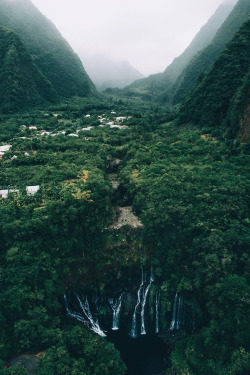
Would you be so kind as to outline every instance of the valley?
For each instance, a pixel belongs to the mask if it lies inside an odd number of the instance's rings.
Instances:
[[[211,293],[219,293],[224,282],[228,282],[234,288],[243,287],[243,277],[230,274],[234,268],[236,273],[240,263],[240,273],[248,272],[243,258],[247,247],[247,191],[248,181],[245,177],[248,161],[243,145],[227,145],[219,129],[199,129],[188,126],[176,127],[173,122],[165,123],[166,112],[154,116],[123,104],[117,104],[110,109],[80,110],[80,106],[63,111],[39,112],[5,116],[5,124],[11,124],[16,131],[10,138],[5,137],[1,144],[13,146],[1,157],[1,188],[11,187],[20,191],[1,200],[1,235],[6,248],[3,299],[11,291],[11,298],[18,298],[23,307],[16,338],[23,353],[58,350],[63,341],[56,335],[70,327],[85,331],[89,324],[80,305],[65,306],[63,296],[81,292],[88,296],[91,318],[94,323],[97,317],[100,325],[94,332],[109,332],[108,337],[120,351],[129,369],[128,374],[152,374],[152,363],[155,363],[155,375],[170,366],[169,355],[175,344],[199,336],[212,319],[216,319],[223,306],[210,309],[209,305],[213,300]],[[39,324],[46,333],[34,346],[27,336],[27,326],[23,317],[33,315],[33,309],[39,313],[40,324],[34,314],[32,325]],[[143,360],[142,347],[146,352],[157,339],[157,351],[147,365],[127,355],[133,349]],[[126,128],[113,128],[108,125],[100,126],[97,120],[105,114],[108,122],[114,117],[131,117],[125,121]],[[38,374],[42,372],[54,355],[41,358],[38,363]],[[26,194],[23,185],[39,185],[40,189],[33,195]],[[115,323],[110,299],[120,307]],[[17,272],[13,281],[9,278],[21,263],[24,273]],[[11,314],[8,301],[8,319],[15,319],[15,304]],[[145,269],[145,284],[140,288],[141,271]],[[91,130],[76,132],[84,126],[93,126]],[[97,311],[92,298],[101,301]],[[59,348],[49,348],[52,339]],[[41,135],[41,129],[49,133],[53,125],[53,133]],[[8,355],[15,356],[13,345]],[[201,294],[206,290],[208,300]],[[185,297],[184,310],[180,304]],[[79,136],[66,136],[72,132]],[[68,360],[76,363],[78,358]],[[149,276],[152,267],[154,276]],[[76,313],[80,319],[73,319]],[[120,329],[113,332],[111,327]],[[51,297],[56,303],[51,304]]]
[[[249,337],[249,198],[250,168],[249,158],[250,120],[249,69],[250,63],[249,0],[229,0],[222,4],[183,53],[162,73],[138,80],[123,89],[108,87],[100,93],[87,74],[78,57],[49,20],[40,13],[30,0],[0,0],[0,7],[0,324],[0,375],[246,375],[250,372]]]

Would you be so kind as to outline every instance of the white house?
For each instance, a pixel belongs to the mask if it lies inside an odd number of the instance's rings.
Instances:
[[[119,121],[117,122],[125,120],[127,118],[123,116],[118,116],[120,117],[116,117],[116,121]]]
[[[42,136],[49,135],[52,133],[44,130],[42,130],[41,133]]]
[[[10,190],[6,189],[4,190],[0,190],[0,198],[7,198],[9,191]]]
[[[40,186],[38,185],[34,186],[28,186],[26,187],[26,191],[28,195],[34,195],[40,188]]]
[[[93,127],[94,126],[89,126],[85,128],[82,128],[83,131],[88,131],[92,129]]]
[[[16,189],[3,189],[5,190],[0,190],[0,198],[7,198],[8,194],[12,192],[14,193],[18,193],[20,191]]]
[[[5,190],[0,190],[0,198],[7,198],[8,194],[11,193],[17,193],[20,191],[17,189],[3,189]],[[34,186],[28,186],[26,187],[26,191],[28,195],[34,195],[40,188],[40,186],[38,185]]]
[[[2,145],[4,146],[0,146],[0,152],[4,152],[9,151],[12,146],[13,145]]]

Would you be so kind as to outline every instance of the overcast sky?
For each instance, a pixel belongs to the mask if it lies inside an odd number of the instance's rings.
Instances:
[[[161,72],[171,63],[174,58],[182,53],[199,30],[207,21],[224,0],[32,0],[39,10],[50,19],[75,51],[82,56],[86,55],[103,54],[116,61],[126,60],[145,75]]]

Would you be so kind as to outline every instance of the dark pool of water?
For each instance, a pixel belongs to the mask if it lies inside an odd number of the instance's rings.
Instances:
[[[167,349],[166,345],[160,338],[155,335],[144,335],[134,339],[129,336],[125,333],[119,330],[120,331],[112,331],[108,332],[108,337],[109,341],[113,342],[116,348],[120,351],[122,359],[127,366],[127,370],[126,375],[152,375],[160,373],[164,367],[165,357],[167,354]]]

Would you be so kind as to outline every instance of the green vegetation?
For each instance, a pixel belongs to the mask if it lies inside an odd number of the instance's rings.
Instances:
[[[21,110],[23,106],[43,104],[43,98],[50,102],[54,102],[57,97],[69,98],[74,96],[85,97],[89,97],[97,94],[93,84],[87,75],[80,60],[66,41],[62,37],[53,24],[44,16],[39,11],[29,0],[21,0],[13,2],[8,0],[2,0],[0,4],[0,25],[4,26],[14,31],[18,37],[15,42],[10,39],[10,34],[6,38],[5,43],[10,43],[7,57],[5,50],[1,51],[4,46],[0,45],[0,50],[1,67],[5,78],[10,80],[7,72],[10,68],[13,74],[11,81],[4,82],[0,81],[1,90],[5,90],[7,84],[11,93],[5,97],[5,111]],[[16,80],[16,75],[20,84],[17,88],[13,87]],[[28,93],[28,98],[20,98],[26,96]],[[3,44],[3,36],[0,43]],[[14,97],[14,103],[11,102]],[[22,43],[17,39],[21,39]],[[27,94],[25,90],[29,90]]]
[[[238,136],[243,142],[247,142],[250,138],[250,130],[249,126],[250,122],[250,72],[244,77],[243,83],[238,89],[233,99],[230,104],[230,108],[225,121],[224,120],[224,125],[229,136],[230,137],[234,137]]]
[[[250,14],[250,4],[248,0],[239,0],[238,2],[226,20],[217,32],[211,43],[204,49],[199,52],[185,68],[173,87],[171,94],[171,102],[174,104],[180,103],[182,100],[199,81],[203,75],[207,73],[212,68],[213,64],[218,58],[224,49],[226,45],[234,36],[241,26],[248,18]]]
[[[50,83],[41,73],[34,64],[21,41],[13,31],[0,26],[0,60],[1,64],[0,73],[0,112],[4,113],[8,113],[26,109],[31,106],[34,106],[48,102],[55,102],[57,99],[57,95]]]
[[[5,362],[19,353],[37,353],[44,350],[46,356],[39,361],[36,374],[124,374],[125,368],[112,344],[88,331],[78,322],[67,317],[63,305],[63,292],[77,288],[97,290],[103,293],[115,274],[125,268],[132,271],[146,261],[150,262],[161,285],[163,302],[161,316],[164,331],[169,327],[171,305],[176,291],[186,291],[196,297],[202,309],[203,323],[201,328],[177,342],[172,352],[169,366],[179,374],[205,375],[242,374],[249,369],[248,344],[248,321],[247,304],[249,295],[247,257],[249,242],[249,158],[245,145],[225,143],[221,129],[210,128],[199,130],[188,126],[176,127],[164,121],[165,114],[152,115],[143,113],[117,103],[115,110],[119,115],[127,111],[133,117],[127,120],[127,130],[95,127],[87,133],[80,132],[79,137],[59,136],[37,136],[39,129],[58,131],[68,127],[77,128],[79,122],[95,121],[95,116],[111,113],[111,108],[92,108],[90,120],[79,105],[70,105],[56,117],[45,116],[43,112],[2,119],[2,127],[11,122],[13,126],[9,139],[5,138],[12,147],[1,159],[1,188],[11,187],[19,189],[19,194],[12,193],[5,199],[0,200],[0,237],[1,319],[0,357]],[[105,229],[112,223],[114,191],[108,177],[110,161],[116,158],[123,160],[117,173],[120,184],[117,194],[123,193],[145,226],[137,234],[126,227],[119,231]],[[25,186],[40,184],[40,191],[34,196],[26,196]],[[35,118],[38,131],[20,130],[21,123],[34,123]],[[4,375],[12,372],[15,367],[1,370]],[[26,131],[26,139],[20,138]]]
[[[231,108],[236,102],[235,96],[239,96],[239,99],[237,100],[238,112],[235,119],[230,121],[227,122],[228,126],[233,127],[227,131],[235,136],[238,133],[240,120],[239,114],[239,110],[242,112],[247,105],[249,97],[247,94],[247,88],[249,84],[250,39],[250,19],[243,24],[240,30],[233,39],[227,46],[208,74],[204,77],[202,81],[197,87],[185,100],[180,110],[180,122],[191,122],[212,126],[217,126],[222,124]],[[236,91],[240,90],[241,94]]]
[[[227,42],[232,38],[234,34],[247,17],[245,16],[249,10],[249,5],[247,1],[243,0],[232,13],[229,17],[228,16],[232,10],[236,2],[232,1],[221,4],[215,13],[201,29],[183,53],[178,57],[167,67],[163,73],[155,74],[144,79],[138,80],[120,92],[120,95],[129,96],[136,96],[148,101],[154,101],[162,103],[172,103],[174,94],[174,104],[180,102],[183,97],[195,84],[201,72],[205,72],[214,61]],[[221,27],[221,30],[215,38],[216,31]],[[222,26],[223,23],[227,17],[228,21]]]
[[[119,90],[109,90],[104,97],[95,97],[93,87],[67,45],[52,25],[44,19],[29,0],[14,2],[3,0],[0,6],[0,22],[16,31],[0,26],[0,103],[1,107],[0,126],[0,275],[0,375],[27,375],[26,368],[6,364],[23,354],[33,356],[37,362],[35,375],[124,375],[126,368],[117,349],[105,338],[97,335],[80,322],[67,316],[64,300],[72,291],[83,290],[104,299],[113,292],[117,294],[126,288],[131,289],[141,266],[153,266],[156,282],[153,289],[161,289],[160,321],[161,339],[169,343],[164,355],[164,372],[179,375],[245,375],[250,372],[249,307],[249,244],[250,240],[249,199],[250,168],[249,157],[249,18],[226,47],[222,47],[226,41],[225,30],[238,29],[249,9],[249,2],[241,0],[217,34],[216,54],[223,50],[210,71],[200,78],[199,84],[187,97],[179,108],[148,103],[144,99],[153,101],[159,87],[156,76],[152,76],[124,98]],[[194,302],[190,309],[199,308],[199,320],[190,331],[168,331],[176,292],[191,296]],[[119,208],[127,209],[139,224],[133,228],[128,221],[122,226],[117,225]],[[110,307],[101,307],[101,324],[107,317]],[[125,311],[128,321],[133,298],[130,294]],[[36,42],[32,36],[35,23],[41,29]],[[35,194],[27,194],[27,186],[39,186]],[[69,97],[60,103],[48,104],[57,99],[55,92],[61,97]],[[155,303],[153,294],[149,292],[148,301]],[[149,320],[154,318],[154,311],[148,311]],[[162,101],[171,99],[165,91]],[[26,110],[39,104],[39,110]],[[167,82],[161,79],[161,90]],[[228,27],[230,20],[234,20],[232,28]],[[11,10],[13,17],[7,17]]]

